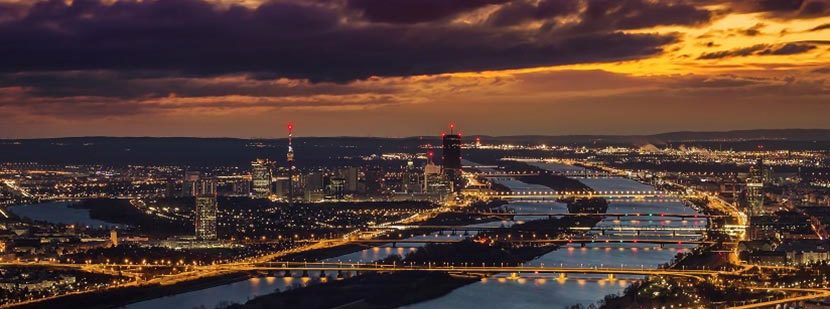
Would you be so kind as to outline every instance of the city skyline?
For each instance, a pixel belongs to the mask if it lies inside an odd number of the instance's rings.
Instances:
[[[596,309],[674,308],[713,309],[830,308],[830,65],[830,0],[0,0],[0,309],[156,308],[517,309],[537,308]]]
[[[684,0],[680,1],[541,1],[519,0],[465,1],[253,1],[203,0],[173,1],[0,1],[0,40],[13,47],[0,51],[0,110],[5,116],[0,126],[0,139],[75,136],[119,136],[280,137],[281,125],[292,120],[300,125],[303,136],[368,136],[391,137],[433,135],[452,120],[467,132],[486,135],[647,134],[685,130],[700,131],[797,128],[830,128],[823,115],[830,113],[828,99],[830,4],[827,0],[767,1]]]

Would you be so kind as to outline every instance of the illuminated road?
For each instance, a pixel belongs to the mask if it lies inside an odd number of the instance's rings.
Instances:
[[[632,243],[651,244],[668,245],[672,244],[683,245],[706,245],[722,243],[723,244],[736,244],[731,242],[720,242],[700,240],[681,240],[659,239],[606,239],[584,238],[576,238],[572,239],[498,239],[499,242],[531,244],[568,244],[572,243],[579,244],[599,244]],[[365,244],[380,244],[389,243],[393,244],[402,243],[425,244],[434,243],[438,244],[455,243],[463,241],[462,239],[368,239],[364,240],[352,240],[348,243]]]
[[[22,196],[26,198],[33,198],[33,195],[31,194],[23,188],[17,185],[15,181],[11,180],[3,180],[4,184],[12,190],[16,192]]]
[[[622,268],[600,268],[556,267],[534,266],[442,266],[435,265],[421,266],[406,266],[387,264],[326,264],[306,266],[296,266],[286,263],[285,266],[273,266],[239,265],[233,267],[240,270],[281,271],[303,271],[308,272],[331,271],[391,272],[420,271],[479,273],[523,273],[590,274],[610,274],[643,275],[652,276],[657,275],[691,277],[702,281],[702,277],[718,275],[718,271],[696,270],[677,270]],[[270,264],[280,264],[278,261]]]
[[[730,309],[741,309],[764,308],[774,307],[778,305],[817,299],[822,298],[830,298],[830,290],[824,289],[787,288],[752,287],[753,289],[757,289],[773,291],[780,291],[796,293],[809,293],[806,295],[796,296],[775,300],[766,301],[757,303],[730,307]]]
[[[457,212],[495,216],[562,216],[649,217],[662,220],[661,217],[704,218],[713,216],[682,214],[610,214],[518,213],[483,213],[465,212],[457,206],[447,204],[427,212],[414,215],[405,219],[377,225],[381,229],[366,231],[354,231],[340,238],[322,240],[295,248],[245,259],[232,263],[203,266],[186,266],[186,271],[146,280],[128,271],[154,267],[171,267],[176,265],[110,264],[14,263],[0,263],[0,266],[22,266],[67,267],[97,273],[129,275],[134,280],[127,283],[115,284],[103,290],[156,284],[171,285],[187,281],[243,271],[357,271],[365,272],[422,271],[483,273],[501,273],[616,274],[653,276],[660,275],[690,278],[696,280],[705,280],[710,277],[725,274],[735,274],[745,271],[755,265],[747,265],[741,270],[730,272],[695,270],[631,268],[589,268],[530,266],[442,266],[436,265],[412,266],[373,264],[307,263],[273,262],[286,255],[311,250],[328,248],[355,243],[373,244],[382,243],[444,243],[455,242],[459,240],[433,240],[377,239],[391,228],[414,228],[463,229],[459,226],[424,226],[412,225],[445,212]],[[707,197],[710,202],[709,207],[719,209],[730,217],[735,217],[739,225],[745,225],[746,218],[735,206],[715,196],[696,194],[680,194],[657,191],[601,191],[592,193],[539,191],[508,194],[477,195],[481,197],[511,199],[545,199],[571,197],[594,197],[642,199],[656,197],[684,198],[689,197]],[[659,239],[630,239],[622,240],[583,238],[569,239],[529,239],[507,240],[511,242],[532,244],[611,243],[688,244],[694,245],[715,244],[711,241],[683,241]],[[740,306],[732,308],[759,308],[830,296],[830,292],[821,289],[766,288],[747,287],[757,289],[793,293],[792,297]],[[614,175],[631,175],[625,171],[593,166]],[[50,299],[72,294],[83,294],[91,291],[78,291],[46,298]],[[704,228],[683,228],[682,231],[704,231]],[[626,228],[625,231],[643,231],[643,228]],[[723,243],[735,247],[733,242]],[[31,303],[44,300],[39,299],[25,303]],[[604,230],[615,230],[611,227]]]
[[[642,200],[656,198],[668,198],[677,199],[693,197],[701,197],[695,195],[679,194],[670,192],[658,191],[598,191],[576,192],[537,191],[536,191],[513,191],[509,192],[490,192],[478,193],[477,196],[488,198],[510,200],[556,200],[572,198],[595,198],[618,199],[627,199]]]
[[[721,216],[685,213],[553,213],[539,212],[535,213],[529,212],[476,212],[472,211],[470,212],[458,212],[465,214],[501,217],[528,216],[538,216],[561,217],[614,217],[618,218],[623,217],[644,217],[657,220],[662,220],[667,217],[680,218],[702,218],[700,219],[719,217],[728,217],[726,216]]]

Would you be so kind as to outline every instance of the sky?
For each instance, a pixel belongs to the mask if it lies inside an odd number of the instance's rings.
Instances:
[[[285,136],[285,123],[294,122],[297,136],[407,136],[440,134],[452,122],[465,134],[509,135],[642,134],[689,130],[702,131],[790,128],[830,128],[830,0],[210,0],[0,0],[0,138],[28,138],[74,136],[179,136],[260,138]]]

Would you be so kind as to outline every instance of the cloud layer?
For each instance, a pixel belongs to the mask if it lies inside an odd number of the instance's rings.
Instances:
[[[221,130],[203,124],[209,119],[225,123],[224,127],[243,127],[257,117],[305,117],[306,121],[357,128],[357,123],[403,115],[425,119],[440,119],[452,114],[472,114],[483,122],[528,116],[510,112],[510,106],[527,106],[553,112],[565,107],[575,116],[580,105],[585,115],[602,114],[610,105],[627,111],[627,106],[706,100],[727,104],[748,98],[786,102],[793,106],[818,102],[827,98],[829,53],[826,37],[830,32],[830,0],[738,0],[332,0],[73,0],[11,0],[0,3],[0,112],[10,119],[0,126],[7,134],[64,135],[69,125],[102,121],[97,127],[107,131],[126,123],[128,132],[144,132],[140,119],[171,119],[175,133],[201,128],[210,136]],[[538,119],[513,125],[540,133],[553,126],[549,120]],[[329,119],[330,113],[352,113],[353,119]],[[587,130],[607,130],[593,122],[581,126]],[[626,127],[621,119],[612,130]]]

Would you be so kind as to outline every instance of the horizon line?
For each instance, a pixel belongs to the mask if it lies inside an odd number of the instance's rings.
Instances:
[[[499,138],[532,137],[651,137],[659,135],[684,133],[691,134],[697,134],[702,133],[706,134],[750,132],[757,131],[826,131],[830,135],[830,128],[778,128],[768,129],[759,128],[755,129],[718,130],[708,131],[686,130],[656,132],[658,133],[634,134],[579,133],[569,134],[524,134],[502,135],[476,134],[462,134],[468,136]],[[287,136],[275,137],[245,137],[223,136],[182,136],[170,135],[166,136],[158,135],[121,135],[117,136],[103,135],[81,135],[79,136],[61,136],[39,137],[28,137],[24,138],[16,137],[0,137],[0,140],[36,140],[59,139],[82,138],[178,138],[201,139],[229,139],[252,140],[287,139]],[[429,138],[440,138],[440,135],[421,135],[399,136],[373,136],[343,135],[314,135],[306,136],[300,135],[293,138],[361,138],[394,139]]]

